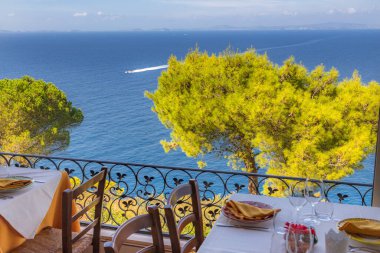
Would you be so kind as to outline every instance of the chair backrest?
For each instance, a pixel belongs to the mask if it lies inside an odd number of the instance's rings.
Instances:
[[[63,253],[72,253],[72,248],[73,244],[86,234],[89,230],[93,229],[93,236],[92,241],[93,249],[93,253],[98,253],[100,246],[100,237],[102,210],[104,191],[107,173],[107,168],[103,167],[101,171],[84,183],[72,190],[68,189],[63,192],[62,205],[62,245]],[[81,210],[72,216],[72,208],[73,202],[78,196],[82,194],[88,189],[93,187],[97,188],[94,199],[87,205]],[[82,230],[79,234],[72,238],[72,223],[77,220],[88,212],[93,209],[95,209],[94,214],[94,218],[92,222]],[[98,186],[96,187],[96,183]]]
[[[129,236],[143,229],[151,228],[151,232],[153,241],[153,245],[140,250],[136,253],[164,253],[164,245],[161,225],[159,212],[157,206],[148,206],[148,214],[137,216],[127,221],[120,226],[113,237],[111,242],[105,242],[104,247],[106,253],[118,253],[123,243]]]
[[[198,185],[196,180],[192,179],[188,182],[190,183],[180,185],[175,188],[170,195],[167,201],[167,205],[164,207],[166,220],[169,232],[170,240],[171,242],[172,252],[180,252],[184,253],[192,251],[193,248],[199,249],[204,240],[203,225],[202,214],[199,191]],[[177,225],[174,208],[177,202],[186,195],[190,195],[192,203],[192,208],[193,212],[191,214],[187,215],[179,220]],[[195,232],[195,236],[188,240],[185,245],[181,249],[180,240],[180,236],[183,229],[192,222]]]

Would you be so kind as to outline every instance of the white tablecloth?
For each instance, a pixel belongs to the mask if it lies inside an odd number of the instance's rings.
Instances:
[[[38,169],[7,167],[0,166],[0,177],[8,176],[26,176],[45,183],[40,183],[34,182],[31,187],[7,195],[14,196],[10,199],[0,199],[0,215],[18,232],[24,237],[31,240],[35,235],[38,228],[47,213],[52,201],[54,194],[62,176],[61,172],[53,170],[50,171]],[[2,195],[6,194],[0,193]]]
[[[273,224],[268,224],[270,228],[266,231],[250,230],[238,228],[214,226],[199,250],[198,253],[249,253],[269,253],[272,241],[273,229]],[[285,221],[291,221],[294,209],[286,198],[275,198],[264,196],[259,196],[247,194],[233,194],[230,199],[237,200],[244,200],[257,201],[269,204],[276,208],[282,209],[275,221],[275,226],[282,226]],[[380,208],[367,207],[352,205],[334,204],[334,219],[339,220],[354,217],[380,219]],[[319,225],[315,226],[319,241],[314,248],[314,253],[325,253],[325,235],[331,228],[336,229],[336,221],[330,221],[328,222],[323,222]],[[228,223],[227,219],[222,214],[216,222],[223,223]],[[310,213],[310,205],[303,208],[303,213]]]

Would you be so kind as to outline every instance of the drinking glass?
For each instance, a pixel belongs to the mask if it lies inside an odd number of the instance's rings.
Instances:
[[[292,210],[286,209],[284,209],[280,212],[275,214],[272,220],[273,224],[273,231],[278,234],[282,234],[284,240],[284,236],[286,232],[285,227],[286,222],[290,221],[289,220],[289,216],[293,215],[292,214]],[[281,209],[282,206],[281,205],[275,206],[277,205],[273,205],[273,208]]]
[[[285,243],[285,234],[281,233],[273,232],[271,242],[270,253],[281,253],[286,252]]]
[[[324,197],[324,185],[323,181],[320,181],[319,184],[317,183],[310,182],[310,180],[306,178],[305,185],[305,189],[306,189],[305,193],[305,197],[307,201],[311,204],[311,208],[312,208],[310,216],[304,219],[304,223],[305,222],[310,225],[317,225],[320,223],[316,216],[315,207]]]
[[[289,187],[289,189],[285,190],[284,194],[288,199],[291,205],[295,208],[296,212],[295,219],[294,217],[294,222],[298,222],[299,215],[300,211],[302,208],[308,202],[305,198],[305,183],[304,181],[300,181],[292,187]]]
[[[9,167],[7,166],[0,165],[0,177],[8,177],[10,176]]]
[[[314,237],[313,233],[312,228],[308,226],[304,226],[301,228],[298,226],[301,224],[298,224],[290,223],[288,227],[285,239],[285,247],[288,253],[311,253],[313,249],[314,243]]]
[[[324,198],[316,205],[315,210],[317,218],[322,221],[328,221],[332,220],[334,211],[334,208],[333,203],[329,202],[326,198]]]

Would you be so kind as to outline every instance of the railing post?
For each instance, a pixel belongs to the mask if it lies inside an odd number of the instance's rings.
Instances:
[[[380,207],[380,108],[379,110],[378,128],[377,135],[377,141],[375,159],[374,177],[373,184],[372,205],[372,206],[379,207]]]

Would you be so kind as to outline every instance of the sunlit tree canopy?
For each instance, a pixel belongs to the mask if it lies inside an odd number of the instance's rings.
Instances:
[[[145,93],[154,103],[153,110],[158,116],[163,125],[171,130],[171,140],[163,140],[162,145],[166,151],[179,148],[189,156],[201,159],[206,154],[212,153],[222,158],[227,158],[228,163],[233,167],[255,172],[260,168],[266,168],[269,174],[294,176],[336,180],[348,175],[361,168],[361,162],[374,151],[378,116],[380,103],[380,85],[376,82],[363,83],[359,74],[355,71],[351,78],[340,79],[338,70],[334,69],[326,70],[322,64],[310,71],[290,57],[280,66],[271,62],[266,55],[259,55],[252,50],[242,53],[228,51],[217,55],[196,50],[189,53],[184,60],[179,60],[174,56],[170,58],[168,68],[159,78],[157,91]]]
[[[0,150],[9,152],[26,153],[48,154],[54,151],[61,150],[68,146],[70,139],[69,127],[73,126],[82,122],[83,116],[82,111],[72,106],[64,93],[51,83],[47,83],[42,80],[36,80],[27,76],[20,79],[6,79],[0,80]]]

